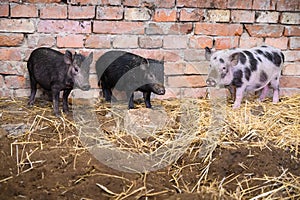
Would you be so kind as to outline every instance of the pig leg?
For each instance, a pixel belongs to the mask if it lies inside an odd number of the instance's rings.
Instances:
[[[52,94],[53,108],[55,116],[57,116],[58,118],[59,114],[59,90],[52,90]]]
[[[111,89],[106,86],[106,83],[105,85],[102,81],[101,83],[102,91],[103,91],[103,95],[106,101],[109,102],[111,101],[112,92]]]
[[[236,94],[235,101],[233,107],[233,109],[236,109],[240,107],[242,101],[243,95],[243,93],[245,89],[246,88],[242,87],[240,88],[236,88]]]
[[[263,89],[259,98],[259,101],[263,101],[268,93],[269,89],[268,83]]]
[[[71,91],[72,90],[64,90],[63,95],[63,112],[67,113],[68,111],[69,113],[68,102],[68,97]]]
[[[144,101],[146,106],[146,108],[151,108],[152,106],[150,100],[151,92],[143,92]]]
[[[128,107],[129,109],[133,109],[134,107],[134,94],[132,93],[130,97]]]
[[[34,103],[35,97],[37,90],[37,84],[36,80],[32,77],[30,75],[30,78],[31,92],[29,100],[28,105],[32,106]]]
[[[279,101],[279,76],[277,76],[271,81],[271,85],[274,91],[273,92],[273,103],[278,103]]]

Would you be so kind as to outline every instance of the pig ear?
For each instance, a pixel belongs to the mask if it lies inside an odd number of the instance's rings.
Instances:
[[[72,53],[69,51],[67,49],[64,55],[64,61],[65,63],[70,65],[71,63],[72,65]]]
[[[210,60],[212,53],[211,49],[207,47],[205,47],[205,56],[206,60]]]
[[[240,53],[235,53],[231,55],[230,54],[229,61],[230,59],[231,66],[236,66],[237,65],[239,61]]]
[[[91,52],[88,57],[85,58],[82,64],[82,67],[85,68],[89,68],[89,67],[91,64],[93,60],[93,52]]]

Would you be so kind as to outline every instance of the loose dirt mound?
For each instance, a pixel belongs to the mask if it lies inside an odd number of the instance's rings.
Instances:
[[[300,128],[300,96],[292,98],[283,98],[278,106],[266,101],[261,104],[246,102],[240,110],[232,111],[230,105],[224,107],[226,113],[220,135],[212,143],[207,134],[213,121],[211,114],[212,110],[209,100],[195,100],[195,105],[199,105],[199,118],[196,136],[182,156],[168,165],[158,170],[145,173],[128,173],[113,169],[101,163],[91,155],[78,136],[78,128],[73,119],[72,113],[59,119],[52,115],[51,103],[42,100],[38,100],[35,108],[26,108],[27,99],[0,99],[0,153],[2,160],[0,167],[0,199],[188,199],[249,199],[253,198],[264,199],[298,199],[300,192],[300,158],[299,154]],[[99,102],[95,111],[106,132],[106,139],[116,144],[117,148],[125,148],[129,151],[140,148],[137,152],[148,153],[162,145],[174,135],[180,126],[182,115],[177,109],[181,105],[178,100],[161,101],[155,100],[152,105],[165,107],[170,118],[168,133],[161,130],[155,135],[141,140],[134,138],[128,138],[125,133],[117,133],[111,128],[113,115],[110,115],[110,105]]]

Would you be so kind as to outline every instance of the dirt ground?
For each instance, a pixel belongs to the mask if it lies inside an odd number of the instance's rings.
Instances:
[[[0,102],[0,153],[1,157],[0,170],[0,199],[79,199],[172,199],[186,199],[250,199],[254,197],[258,199],[300,199],[300,155],[287,148],[283,149],[271,143],[263,147],[251,141],[231,143],[217,146],[210,158],[199,158],[194,151],[187,152],[172,164],[157,171],[145,173],[128,173],[112,169],[95,159],[82,145],[76,134],[73,127],[61,127],[57,129],[53,126],[46,124],[57,123],[57,119],[52,114],[51,103],[39,99],[34,108],[26,108],[27,99],[12,100],[3,98]],[[23,133],[40,120],[44,120],[43,128],[28,134]],[[65,117],[72,123],[72,113]],[[47,120],[36,116],[48,116]]]

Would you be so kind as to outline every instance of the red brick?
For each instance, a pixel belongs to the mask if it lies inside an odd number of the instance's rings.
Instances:
[[[287,49],[289,39],[286,37],[281,37],[279,38],[266,38],[265,41],[266,44],[272,46],[283,50]]]
[[[138,46],[138,36],[134,35],[119,35],[115,37],[113,41],[113,47],[116,48],[137,48]]]
[[[278,0],[277,3],[277,10],[280,11],[300,11],[300,5],[299,0]]]
[[[207,35],[222,36],[237,36],[242,34],[243,32],[243,25],[241,24],[226,24],[208,23],[196,23],[195,26],[195,34]]]
[[[122,0],[103,0],[100,2],[104,5],[121,5],[122,4]]]
[[[177,6],[182,7],[190,7],[207,8],[214,7],[214,3],[215,1],[199,0],[188,0],[190,1],[184,0],[177,0]]]
[[[249,23],[253,23],[255,18],[255,13],[254,11],[242,10],[232,10],[231,13],[231,18],[233,22]]]
[[[47,47],[51,47],[55,45],[56,44],[56,40],[54,36],[53,38],[53,35],[34,34],[31,34],[26,37],[28,37],[27,44],[29,48],[34,48],[38,46],[38,47],[42,46]]]
[[[5,17],[9,16],[9,4],[1,4],[0,7],[0,17]]]
[[[185,67],[185,63],[183,62],[165,62],[164,65],[164,74],[167,75],[182,75],[184,72]]]
[[[35,28],[34,23],[32,20],[28,19],[0,19],[0,32],[14,32],[31,33],[35,32]]]
[[[272,0],[263,0],[265,1],[258,0],[254,0],[253,3],[252,8],[256,10],[275,10],[276,2],[275,2]]]
[[[185,97],[186,99],[186,97],[193,98],[199,98],[207,96],[207,89],[205,88],[182,88],[181,91],[181,96]]]
[[[38,17],[38,8],[34,5],[30,4],[26,5],[20,4],[12,4],[11,7],[11,17]]]
[[[47,5],[41,8],[40,11],[40,18],[43,19],[50,19],[48,18],[55,19],[66,19],[67,17],[67,6],[63,5],[51,4],[53,5]]]
[[[203,61],[199,62],[187,62],[186,64],[186,68],[184,70],[184,74],[195,75],[197,74],[198,75],[208,74],[209,62],[210,61]]]
[[[300,70],[299,63],[295,62],[296,63],[288,63],[284,65],[286,66],[284,66],[282,74],[284,75],[299,76],[300,76]]]
[[[60,33],[64,32],[67,33],[91,33],[91,22],[86,21],[82,21],[56,20],[41,20],[38,24],[38,32],[51,33]]]
[[[112,22],[106,21],[94,21],[93,27],[93,31],[94,33],[109,34],[144,34],[144,24],[141,22],[117,22],[110,21]]]
[[[193,28],[193,24],[191,23],[150,23],[146,28],[146,34],[150,35],[154,34],[155,35],[167,35],[165,34],[172,35],[177,35],[188,34],[192,32]]]
[[[91,88],[99,88],[98,85],[98,76],[95,74],[90,74],[89,79],[89,81]]]
[[[219,50],[221,49],[225,49],[234,48],[238,47],[239,37],[218,37],[216,38],[215,39],[215,49]]]
[[[69,6],[68,9],[68,15],[69,19],[91,19],[95,17],[95,6]]]
[[[140,0],[123,0],[123,5],[126,6],[139,6],[140,4]]]
[[[119,20],[123,18],[123,13],[124,11],[122,7],[108,6],[110,7],[105,6],[107,7],[97,7],[97,12],[96,17],[97,19],[106,20]]]
[[[23,43],[24,37],[24,35],[22,34],[15,34],[11,33],[7,34],[1,34],[0,32],[0,46],[19,46]]]
[[[256,47],[262,45],[264,41],[263,38],[251,37],[246,33],[244,34],[240,37],[240,40],[239,47],[244,48],[249,48]]]
[[[300,50],[300,37],[291,37],[290,40],[289,44],[290,48],[291,49],[296,50]]]
[[[283,53],[285,57],[285,61],[289,62],[300,61],[300,51],[296,51],[294,50],[292,51],[283,51]]]
[[[213,42],[213,38],[208,36],[191,36],[189,42],[189,47],[191,48],[200,49],[204,49],[206,47],[212,48]]]
[[[255,37],[281,37],[283,33],[284,27],[285,26],[277,25],[267,25],[258,24],[254,25],[245,25],[247,31],[249,32],[250,36]]]
[[[111,40],[110,36],[102,35],[88,35],[86,38],[85,43],[85,47],[88,48],[110,48],[111,46]]]
[[[60,0],[26,0],[26,2],[31,3],[59,3],[62,1]],[[21,2],[18,0],[14,1],[17,2]]]
[[[205,16],[204,10],[202,10],[198,8],[182,8],[180,11],[180,15],[179,20],[182,21],[200,21],[204,20]]]
[[[292,88],[300,88],[300,77],[292,76],[282,76],[280,79],[280,85],[281,87]]]
[[[27,72],[26,64],[25,62],[9,61],[0,61],[0,74],[9,75],[24,75],[25,73],[26,70]]]
[[[7,61],[20,61],[22,58],[20,49],[14,48],[7,48],[3,49],[0,49],[0,60]]]
[[[147,36],[143,36],[139,38],[139,46],[142,48],[152,49],[153,48],[161,48],[163,44],[162,38],[160,37]]]
[[[71,0],[72,3],[80,5],[98,5],[103,1],[99,0]]]
[[[134,21],[148,21],[151,17],[151,11],[147,8],[125,8],[125,12],[124,17],[125,20]]]
[[[165,36],[163,42],[163,48],[168,49],[186,49],[187,47],[188,37],[185,35],[181,36],[177,35],[171,36],[173,35],[168,35],[170,36]]]
[[[82,48],[84,45],[84,35],[69,35],[65,36],[58,36],[57,39],[57,47],[62,48]]]
[[[185,50],[184,51],[184,60],[190,62],[200,62],[204,60],[205,60],[205,51],[201,49],[202,50],[194,49],[187,49]]]
[[[227,6],[228,8],[243,9],[248,9],[252,8],[252,0],[242,0],[244,1],[238,0],[228,0],[228,6]]]
[[[177,13],[176,10],[170,9],[156,9],[154,14],[153,21],[160,22],[172,22],[176,21],[177,17]]]
[[[284,36],[300,36],[300,26],[286,26],[284,32]]]
[[[5,76],[4,80],[7,88],[11,89],[26,88],[26,80],[24,76]]]
[[[175,7],[175,0],[163,0],[165,1],[159,0],[154,0],[153,5],[159,8],[171,8]],[[150,0],[149,2],[151,2]]]
[[[187,88],[191,88],[204,87],[206,86],[205,79],[206,81],[206,76],[195,75],[191,75],[189,76],[171,76],[167,77],[167,86],[178,88],[182,88],[180,87]]]

